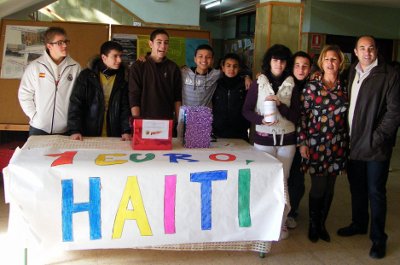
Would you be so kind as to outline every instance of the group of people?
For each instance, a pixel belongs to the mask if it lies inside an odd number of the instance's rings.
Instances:
[[[139,117],[147,119],[170,119],[177,121],[181,105],[196,106],[219,106],[212,110],[215,118],[214,131],[217,137],[224,137],[248,139],[249,122],[241,115],[241,108],[236,107],[242,105],[246,95],[246,88],[252,82],[249,71],[240,71],[241,61],[239,55],[229,53],[222,60],[221,69],[214,69],[214,52],[211,46],[204,44],[197,47],[194,58],[196,66],[192,68],[185,66],[180,68],[172,61],[167,58],[169,43],[169,35],[164,29],[156,29],[150,34],[149,44],[151,51],[145,58],[139,58],[129,69],[125,69],[121,59],[123,48],[118,42],[107,41],[100,46],[100,54],[90,61],[87,68],[81,71],[81,66],[68,55],[68,41],[65,29],[58,27],[50,27],[44,35],[46,49],[42,56],[29,64],[21,80],[18,96],[21,107],[30,120],[29,135],[58,134],[70,135],[71,139],[82,140],[84,136],[99,136],[120,137],[124,140],[131,140],[131,120]]]
[[[304,181],[304,173],[308,171],[311,178],[311,186],[309,194],[309,224],[308,237],[310,241],[316,242],[320,239],[330,243],[330,236],[325,225],[333,197],[336,177],[346,171],[350,185],[352,217],[351,225],[338,229],[337,235],[344,237],[367,233],[369,222],[372,245],[369,253],[370,257],[380,259],[386,255],[387,236],[385,232],[386,204],[386,184],[388,177],[390,159],[400,123],[400,86],[399,73],[379,56],[375,39],[371,36],[366,35],[358,38],[354,50],[358,62],[350,67],[348,87],[344,85],[341,75],[345,67],[345,56],[337,45],[327,45],[322,49],[317,62],[319,70],[311,74],[311,58],[303,52],[297,52],[292,56],[288,48],[280,44],[274,45],[268,49],[263,59],[262,72],[250,87],[242,111],[243,115],[256,126],[253,138],[255,148],[272,155],[282,162],[285,188],[289,195],[290,204],[285,207],[282,223],[281,240],[289,236],[287,228],[295,228],[298,207],[305,190]],[[274,101],[277,108],[277,119],[272,122],[268,118],[271,114],[265,112],[264,101]]]
[[[354,50],[359,62],[351,67],[347,88],[340,77],[345,65],[344,55],[337,45],[328,45],[324,47],[318,59],[319,70],[311,75],[312,60],[308,54],[300,51],[292,55],[290,49],[283,45],[277,44],[269,48],[264,55],[261,74],[253,81],[250,72],[242,68],[240,57],[232,53],[227,54],[221,61],[220,69],[213,68],[214,54],[212,47],[206,44],[197,46],[194,57],[195,67],[179,67],[167,57],[169,45],[169,35],[164,29],[157,29],[151,33],[149,43],[151,50],[149,55],[133,63],[129,70],[128,79],[121,58],[123,48],[117,42],[107,41],[100,48],[100,55],[94,58],[84,70],[68,54],[69,41],[64,29],[57,27],[49,27],[44,36],[46,50],[41,57],[30,63],[22,77],[18,95],[22,109],[30,119],[29,135],[58,134],[70,135],[71,139],[81,140],[86,136],[104,136],[119,137],[123,140],[131,140],[131,120],[136,118],[169,119],[177,121],[181,105],[211,107],[213,112],[213,132],[215,137],[249,139],[250,124],[254,125],[250,138],[256,149],[271,154],[283,163],[285,189],[289,197],[282,219],[281,240],[289,236],[288,228],[295,228],[298,205],[305,191],[304,174],[307,170],[311,177],[311,188],[309,194],[309,226],[308,237],[313,243],[320,239],[329,242],[330,236],[325,226],[333,196],[336,177],[343,172],[347,171],[352,199],[352,221],[350,225],[336,231],[340,237],[366,233],[371,218],[370,237],[373,243],[369,256],[375,258],[385,257],[387,236],[385,232],[386,202],[386,185],[391,154],[400,120],[400,82],[398,73],[379,56],[373,36],[360,36]],[[276,107],[275,119],[271,121],[265,110],[265,101],[271,101]]]

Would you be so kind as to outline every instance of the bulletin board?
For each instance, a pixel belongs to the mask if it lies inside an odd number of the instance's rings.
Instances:
[[[0,50],[0,62],[3,62],[4,44],[7,25],[16,26],[43,27],[58,26],[65,29],[71,42],[69,46],[69,53],[73,59],[79,62],[83,69],[87,65],[88,59],[98,53],[99,48],[102,43],[108,40],[109,36],[109,24],[80,23],[70,22],[38,22],[30,21],[8,20],[1,20],[1,27]],[[20,79],[8,79],[0,78],[0,130],[28,130],[28,119],[25,115],[20,107],[17,97]]]
[[[210,31],[179,29],[166,28],[170,38],[169,41],[169,49],[167,57],[178,64],[180,66],[186,65],[191,66],[193,59],[195,49],[199,44],[210,43]],[[137,45],[137,54],[134,56],[141,56],[146,55],[146,52],[150,51],[148,44],[150,34],[155,30],[155,28],[149,27],[140,27],[117,25],[113,25],[111,28],[111,39],[115,36],[125,36],[127,39],[130,36],[136,38],[134,45]]]
[[[150,34],[155,28],[147,27],[140,27],[91,23],[69,22],[42,22],[11,20],[1,20],[1,27],[0,52],[0,62],[3,62],[4,46],[5,36],[7,25],[16,26],[43,27],[58,26],[62,27],[66,30],[68,37],[71,41],[69,48],[69,53],[72,58],[79,62],[82,68],[86,67],[88,61],[95,55],[99,53],[99,49],[102,43],[110,39],[114,34],[131,35],[140,36],[144,53],[149,45],[146,45]],[[23,131],[28,130],[28,119],[25,115],[20,107],[18,100],[18,91],[20,79],[10,79],[0,78],[0,130]],[[167,57],[177,62],[178,65],[189,64],[193,59],[194,50],[197,45],[203,43],[210,43],[210,31],[179,29],[170,29],[166,29],[170,36],[170,40],[177,44],[178,48],[171,49]],[[181,61],[176,61],[176,57]]]

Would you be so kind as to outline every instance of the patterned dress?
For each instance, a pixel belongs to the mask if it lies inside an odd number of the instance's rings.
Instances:
[[[344,86],[338,81],[334,88],[329,88],[324,85],[319,77],[306,85],[301,96],[302,107],[301,116],[301,122],[298,128],[298,142],[300,146],[305,145],[309,147],[310,156],[309,160],[303,159],[302,168],[305,173],[308,168],[310,175],[338,175],[346,166],[348,143],[346,119],[348,106],[348,99],[347,92]]]

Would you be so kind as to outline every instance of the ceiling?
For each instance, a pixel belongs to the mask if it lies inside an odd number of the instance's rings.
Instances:
[[[261,2],[258,0],[222,0],[221,5],[217,6],[207,9],[205,9],[205,5],[210,2],[212,2],[215,0],[201,0],[201,10],[206,13],[208,18],[214,18],[214,19],[235,14],[245,13],[255,11],[255,5]],[[385,7],[400,8],[400,0],[316,0],[319,1],[341,3],[353,4],[373,6],[380,6]]]
[[[202,11],[206,12],[208,17],[219,17],[226,16],[254,11],[256,4],[260,2],[259,0],[222,0],[221,5],[205,10],[203,3],[204,4],[213,0],[201,0],[201,7]],[[0,0],[0,18],[6,17],[18,13],[24,13],[29,14],[56,1],[57,0]],[[357,4],[376,6],[382,6],[396,8],[400,8],[400,0],[317,0],[320,1]]]

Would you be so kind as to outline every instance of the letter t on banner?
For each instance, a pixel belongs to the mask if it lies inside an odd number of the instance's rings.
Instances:
[[[211,219],[212,221],[211,211],[212,201],[211,203],[212,195],[212,181],[217,180],[227,180],[227,170],[222,170],[220,171],[213,171],[205,172],[191,173],[190,178],[190,182],[201,182],[201,222],[202,230],[211,230]]]
[[[69,241],[73,241],[73,225],[72,227],[73,220],[72,216],[74,213],[87,211],[89,212],[90,232],[90,239],[93,240],[99,239],[102,237],[101,232],[101,208],[100,185],[100,178],[96,177],[90,177],[89,180],[89,203],[74,203],[73,179],[62,180],[62,227],[63,241],[67,242]]]

